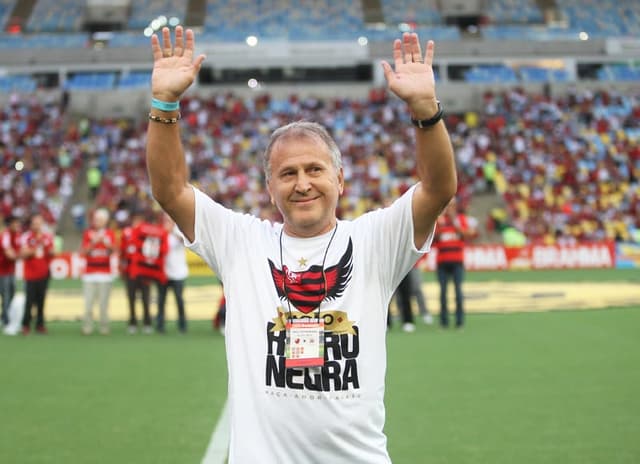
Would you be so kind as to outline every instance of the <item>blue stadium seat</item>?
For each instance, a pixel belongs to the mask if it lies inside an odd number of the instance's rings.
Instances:
[[[543,17],[541,11],[534,0],[491,0],[488,4],[487,14],[493,22],[498,24],[503,23],[514,23],[539,24],[543,22]]]
[[[26,31],[31,32],[72,32],[81,30],[84,14],[85,2],[80,2],[73,0],[38,0],[26,24]]]
[[[58,33],[60,34],[50,33],[37,34],[32,34],[16,35],[4,34],[0,34],[0,49],[25,49],[77,48],[84,48],[90,39],[87,33]]]
[[[417,25],[439,24],[445,26],[439,10],[434,2],[422,0],[382,0],[382,6],[385,22],[389,24],[408,23],[414,23]]]
[[[37,87],[36,80],[30,76],[24,75],[12,75],[8,76],[4,76],[0,77],[0,92],[5,93],[11,93],[15,92],[22,93],[30,93],[35,91]]]
[[[113,32],[108,44],[109,47],[149,47],[150,42],[150,38],[144,35],[139,29],[138,31],[123,31]]]
[[[86,73],[77,73],[70,76],[66,83],[65,88],[69,90],[108,90],[113,89],[116,81],[116,72],[88,72]]]
[[[518,77],[513,69],[502,65],[476,65],[464,73],[465,81],[471,83],[518,83]]]
[[[118,88],[122,89],[126,89],[145,88],[149,87],[151,78],[151,71],[136,71],[121,75],[118,84]]]
[[[551,75],[550,70],[546,68],[536,67],[520,67],[519,71],[522,79],[525,82],[539,83],[548,82],[551,80]]]
[[[243,0],[227,0],[223,1],[208,2],[203,34],[207,41],[242,42],[248,35],[255,35],[261,40],[282,40],[286,39],[297,40],[337,40],[354,39],[364,34],[365,29],[359,2],[333,2],[329,0],[259,0],[255,1]]]
[[[592,37],[616,37],[623,36],[636,37],[640,36],[640,3],[636,0],[557,0],[558,6],[571,28],[587,32]]]
[[[15,5],[16,0],[0,0],[0,30],[4,30]]]
[[[552,69],[551,72],[552,81],[557,82],[568,82],[571,80],[570,77],[569,72],[565,69]]]
[[[169,0],[136,0],[131,2],[132,8],[128,23],[128,28],[132,30],[142,30],[148,26],[152,20],[160,16],[165,16],[168,18],[176,16],[182,23],[186,15],[186,9],[188,2],[180,2]]]

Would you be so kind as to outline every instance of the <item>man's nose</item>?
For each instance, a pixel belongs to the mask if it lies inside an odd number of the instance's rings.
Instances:
[[[297,176],[295,188],[297,192],[302,193],[308,192],[311,188],[311,184],[310,179],[305,173],[302,173]]]

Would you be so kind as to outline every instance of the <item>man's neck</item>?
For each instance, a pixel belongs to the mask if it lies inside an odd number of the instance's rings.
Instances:
[[[285,234],[291,237],[302,238],[311,238],[323,235],[328,233],[334,229],[337,223],[337,218],[334,218],[326,225],[321,228],[297,229],[286,223],[284,224],[283,229]]]

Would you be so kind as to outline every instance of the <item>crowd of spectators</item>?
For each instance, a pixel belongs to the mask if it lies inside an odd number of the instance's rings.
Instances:
[[[80,138],[76,127],[66,125],[64,115],[64,106],[57,100],[36,95],[23,96],[12,94],[9,103],[0,108],[0,215],[4,217],[14,216],[27,220],[32,214],[40,214],[49,225],[57,223],[72,193],[78,174],[82,167],[85,146],[80,143]]]
[[[568,243],[609,239],[631,241],[640,229],[640,103],[637,96],[625,96],[610,92],[570,92],[560,98],[542,94],[530,95],[516,88],[498,94],[486,93],[482,113],[449,114],[447,120],[459,164],[459,203],[464,211],[478,192],[502,195],[506,206],[498,226],[510,225],[524,233],[530,243]],[[183,137],[192,182],[233,209],[242,210],[267,218],[279,219],[264,189],[262,156],[269,134],[278,126],[295,119],[312,119],[328,127],[342,151],[347,187],[338,205],[340,217],[349,218],[385,204],[386,200],[402,193],[415,179],[413,127],[409,124],[405,106],[382,89],[373,89],[367,99],[320,99],[293,95],[282,101],[263,93],[246,99],[227,92],[209,98],[189,97],[181,101]],[[2,141],[1,213],[22,216],[36,209],[51,223],[57,222],[81,167],[97,166],[104,175],[93,204],[86,208],[105,207],[112,212],[116,227],[125,227],[131,211],[158,209],[150,194],[144,157],[146,121],[83,118],[63,126],[56,102],[39,102],[34,99],[17,99],[0,112]],[[24,170],[16,171],[15,160],[24,160]],[[487,222],[489,228],[497,226],[495,220]]]
[[[640,224],[640,101],[637,96],[626,96],[611,92],[571,91],[559,98],[546,95],[530,95],[516,89],[499,94],[486,93],[484,101],[485,112],[477,119],[459,121],[453,132],[461,167],[482,186],[488,165],[494,165],[496,174],[491,183],[504,198],[507,211],[503,220],[522,232],[530,243],[570,243],[601,240],[632,241],[637,238]]]
[[[293,119],[314,119],[329,127],[342,150],[345,174],[349,186],[340,202],[340,215],[345,218],[382,205],[385,200],[407,189],[415,175],[415,165],[409,154],[413,143],[413,129],[408,123],[405,107],[397,101],[388,101],[385,92],[373,91],[370,101],[341,99],[323,100],[293,96],[285,101],[272,99],[264,94],[252,99],[242,99],[231,94],[221,94],[210,99],[192,98],[184,99],[181,104],[183,119],[183,139],[193,182],[228,206],[267,218],[277,218],[277,214],[264,190],[262,156],[269,134],[277,127]],[[116,217],[125,218],[127,210],[151,206],[144,157],[145,124],[127,123],[121,143],[113,144],[107,157],[109,174],[104,180],[96,203],[116,211]]]

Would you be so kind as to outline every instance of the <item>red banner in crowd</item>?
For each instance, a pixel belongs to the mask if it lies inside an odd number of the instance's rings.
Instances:
[[[465,249],[465,269],[472,271],[484,270],[549,269],[577,269],[600,268],[614,268],[616,263],[616,250],[613,242],[596,242],[569,246],[555,245],[529,245],[522,247],[505,247],[501,245],[468,245]],[[420,264],[426,270],[435,270],[437,250],[432,250]]]
[[[76,252],[63,252],[56,255],[52,260],[50,264],[50,274],[53,279],[80,278],[85,266],[84,258]],[[113,255],[111,261],[111,267],[113,275],[117,275],[118,269],[118,259],[117,255]],[[18,260],[16,267],[16,275],[18,278],[22,278],[23,270],[22,262]]]
[[[51,262],[50,267],[50,271],[52,279],[80,278],[84,270],[85,264],[84,258],[76,252],[64,252],[56,255]],[[196,276],[214,276],[213,271],[207,266],[205,262],[191,251],[187,251],[187,262],[189,269],[189,275]],[[118,255],[112,255],[111,260],[111,271],[114,276],[118,276]],[[21,261],[18,261],[16,267],[16,276],[21,279],[23,275],[23,266]]]
[[[596,243],[581,244],[573,246],[536,246],[532,247],[531,258],[531,264],[533,269],[565,269],[588,268],[611,268],[615,267],[615,247],[613,242],[600,242]]]

